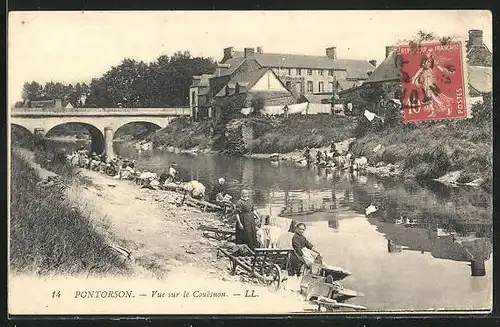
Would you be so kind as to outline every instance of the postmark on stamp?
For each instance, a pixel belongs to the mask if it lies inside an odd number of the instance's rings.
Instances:
[[[443,42],[411,43],[399,46],[401,69],[402,102],[404,110],[404,123],[430,121],[448,119],[463,119],[468,117],[467,96],[463,60],[463,50],[461,41],[452,41],[450,42]]]

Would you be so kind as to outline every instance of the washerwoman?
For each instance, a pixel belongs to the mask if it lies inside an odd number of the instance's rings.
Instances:
[[[245,244],[252,250],[258,247],[257,240],[255,217],[258,217],[258,215],[254,208],[253,202],[250,198],[250,192],[247,190],[242,190],[240,199],[236,203],[236,244]]]

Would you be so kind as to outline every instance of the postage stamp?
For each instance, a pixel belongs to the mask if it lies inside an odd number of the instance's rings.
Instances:
[[[488,11],[211,11],[21,11],[9,13],[8,120],[9,241],[8,310],[12,316],[39,315],[67,316],[88,315],[141,316],[154,315],[345,315],[490,313],[493,303],[493,209],[492,84],[492,17]],[[355,24],[356,28],[331,28]]]
[[[468,117],[467,97],[464,67],[463,45],[461,41],[451,42],[434,42],[405,45],[398,48],[401,62],[401,83],[403,98],[404,122],[418,122],[449,119],[462,119]]]

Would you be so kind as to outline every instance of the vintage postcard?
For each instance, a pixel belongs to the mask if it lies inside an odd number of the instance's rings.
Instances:
[[[381,11],[232,11],[10,12],[8,21],[9,187],[9,248],[8,307],[10,315],[134,315],[359,314],[463,314],[491,312],[493,299],[492,128],[492,14],[488,11]]]

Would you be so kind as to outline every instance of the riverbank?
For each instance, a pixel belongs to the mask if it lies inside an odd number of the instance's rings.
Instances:
[[[325,151],[333,141],[338,145],[353,140],[351,150],[356,157],[367,157],[367,171],[378,176],[387,177],[426,180],[438,179],[445,184],[454,185],[468,184],[480,186],[492,193],[492,130],[491,117],[487,115],[491,110],[486,103],[473,107],[474,118],[467,120],[435,122],[404,125],[401,123],[373,128],[356,122],[365,117],[338,117],[324,116],[292,117],[286,120],[281,118],[272,119],[260,117],[245,118],[233,120],[224,127],[214,127],[212,121],[192,122],[186,119],[172,122],[171,126],[159,132],[153,142],[155,148],[169,152],[194,154],[220,152],[256,158],[268,159],[277,154],[281,160],[297,161],[301,158],[306,146],[316,150]],[[461,172],[456,180],[449,180],[444,176],[455,171]]]
[[[195,270],[197,278],[215,279],[232,283],[242,283],[241,287],[255,286],[255,280],[243,275],[230,276],[228,269],[228,261],[217,256],[217,247],[226,246],[227,242],[206,238],[198,227],[202,225],[217,226],[223,225],[215,213],[203,212],[196,208],[185,206],[177,206],[183,196],[176,192],[154,190],[143,188],[130,181],[120,180],[95,172],[83,169],[77,169],[75,178],[66,192],[67,198],[64,202],[80,213],[79,217],[69,217],[78,221],[87,222],[92,230],[100,239],[102,263],[112,266],[117,263],[110,258],[117,259],[125,267],[128,276],[151,276],[157,279],[163,279],[173,272]],[[19,171],[17,164],[21,163],[33,167],[33,173],[37,172],[42,179],[58,176],[36,163],[34,153],[24,149],[16,149],[15,163],[12,169],[14,175]],[[17,236],[20,232],[17,222],[27,215],[22,216],[18,214],[16,203],[13,203],[13,240],[14,260],[20,258],[20,248]],[[62,252],[69,260],[74,253],[76,245],[92,249],[92,244],[85,243],[87,238],[83,238],[77,245],[73,240],[66,243]],[[58,234],[68,235],[68,231],[59,230],[72,227],[66,224],[56,226],[48,225],[50,229],[39,234],[45,235],[51,231],[58,230]],[[130,252],[128,259],[121,254],[117,254],[110,246]],[[14,182],[12,193],[17,197],[22,196],[19,191],[18,184]],[[53,213],[42,216],[54,220]],[[26,209],[36,213],[36,208],[32,206]],[[39,205],[43,206],[46,198],[42,197]],[[75,235],[83,235],[79,232],[69,231]],[[55,240],[53,246],[62,246]],[[50,273],[61,272],[48,269]],[[76,272],[87,273],[84,269]],[[25,181],[24,185],[29,185],[30,181]],[[32,244],[34,251],[39,250]],[[52,206],[61,208],[61,204]],[[51,196],[52,192],[45,195]]]
[[[17,213],[18,203],[12,202],[13,214],[11,224],[11,268],[16,266],[22,249],[18,235],[23,234],[25,240],[30,240],[32,252],[27,258],[47,254],[37,252],[48,244],[57,249],[56,254],[63,257],[63,267],[72,263],[73,270],[47,268],[43,275],[52,282],[69,273],[75,278],[83,278],[91,288],[101,284],[103,279],[95,278],[105,276],[114,277],[113,282],[119,284],[123,281],[139,280],[144,289],[164,289],[165,285],[194,294],[219,292],[244,293],[246,289],[253,289],[261,298],[281,302],[280,306],[270,307],[261,301],[251,301],[249,309],[242,309],[223,301],[231,313],[272,313],[299,312],[312,307],[297,293],[299,280],[292,278],[285,283],[283,291],[276,293],[269,292],[268,288],[258,284],[256,279],[240,274],[231,277],[228,270],[229,264],[227,258],[217,256],[218,246],[225,246],[228,242],[205,238],[198,225],[217,226],[221,224],[216,214],[203,212],[196,208],[178,205],[181,195],[175,192],[144,189],[130,181],[120,180],[89,170],[77,169],[74,175],[79,176],[67,189],[65,202],[72,205],[71,210],[79,212],[80,216],[71,216],[58,224],[58,217],[49,212],[40,212],[34,205],[27,208],[24,216]],[[35,155],[27,150],[16,150],[15,162],[33,167],[32,173],[38,172],[41,178],[57,176],[35,162]],[[32,269],[11,269],[11,282],[14,288],[24,284],[28,280],[32,285],[42,282],[38,273]],[[171,313],[221,313],[212,306],[207,306],[202,310],[193,302],[180,307],[173,305]],[[39,236],[31,235],[34,231],[29,229],[19,230],[19,221],[35,213],[39,215],[40,227],[36,230]],[[98,266],[109,266],[103,273],[82,268],[77,270],[74,265],[85,259]],[[46,197],[34,200],[31,194],[26,200],[47,208]],[[90,243],[84,227],[89,228],[100,241]],[[23,196],[16,183],[11,191],[16,198]],[[101,246],[94,256],[89,256],[97,242]],[[66,235],[73,235],[74,241],[62,243]],[[62,213],[61,204],[50,203],[49,208],[57,208]],[[166,313],[165,309],[159,312],[140,309],[144,313]],[[35,181],[25,181],[24,185],[30,189]],[[19,170],[16,163],[12,165],[13,175]],[[125,268],[121,271],[110,269],[121,265]],[[72,223],[79,226],[78,230],[72,230]],[[45,192],[49,198],[54,192]],[[78,310],[94,310],[86,307]],[[58,235],[51,238],[47,235]]]
[[[58,175],[45,169],[35,162],[33,153],[20,149],[14,149],[12,153],[11,167],[10,246],[10,263],[11,271],[21,273],[35,273],[39,275],[44,275],[56,273],[67,274],[127,275],[131,271],[130,266],[108,245],[113,243],[113,236],[105,225],[100,224],[92,217],[84,214],[76,204],[68,199],[66,194],[72,193],[72,188],[64,190],[67,185]]]
[[[101,242],[103,247],[111,243],[132,251],[132,269],[136,269],[148,271],[158,278],[164,277],[173,267],[186,264],[193,264],[206,271],[224,274],[226,269],[216,259],[215,247],[221,243],[206,239],[197,228],[200,224],[220,224],[216,215],[185,206],[179,208],[176,204],[181,194],[165,191],[161,192],[142,188],[129,181],[118,180],[102,174],[83,169],[77,169],[78,178],[72,181],[66,192],[67,199],[51,207],[59,207],[64,203],[79,211],[80,215],[77,219],[88,217],[90,225],[95,228],[95,234],[103,237]],[[35,155],[27,150],[17,149],[13,158],[13,195],[27,197],[25,201],[31,201],[41,194],[28,194],[20,191],[19,173],[25,174],[30,164],[34,168],[30,177],[35,178],[36,174],[41,175],[32,182],[57,175],[35,163]],[[20,215],[16,201],[13,205],[14,234],[17,235],[16,222],[37,210],[34,206],[25,209],[31,212]],[[45,193],[37,207],[44,207],[46,201],[52,200],[53,193]],[[64,246],[70,248],[76,246],[74,242],[69,242]],[[19,251],[17,240],[13,250]],[[109,257],[103,257],[103,262],[109,261]],[[25,180],[23,184],[28,185],[30,181]],[[82,178],[86,183],[81,183]]]

